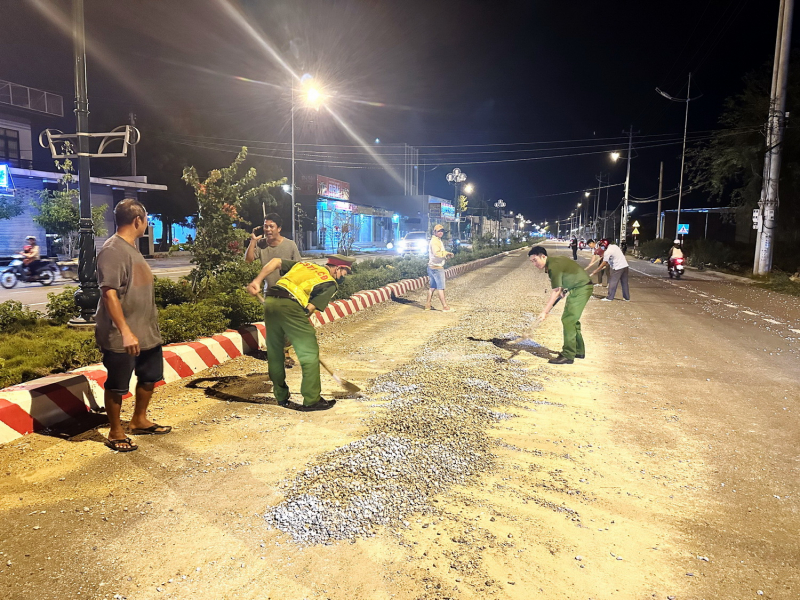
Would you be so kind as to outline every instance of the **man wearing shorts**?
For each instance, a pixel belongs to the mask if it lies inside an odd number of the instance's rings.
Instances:
[[[104,397],[110,429],[106,445],[114,451],[129,452],[138,448],[124,432],[120,417],[123,396],[128,393],[131,377],[134,372],[137,378],[134,411],[129,423],[130,431],[133,435],[166,434],[173,428],[156,424],[148,419],[147,411],[156,383],[163,379],[162,340],[158,326],[158,315],[154,297],[154,278],[149,266],[136,246],[137,240],[144,235],[148,228],[147,214],[143,205],[135,199],[126,199],[117,204],[114,212],[118,232],[105,242],[97,258],[98,283],[102,294],[96,317],[95,337],[103,355],[103,363],[108,372]]]
[[[453,254],[445,250],[442,240],[444,233],[444,228],[441,224],[437,224],[434,228],[432,237],[429,244],[429,261],[427,269],[430,285],[427,295],[425,310],[431,310],[431,303],[434,290],[436,290],[442,306],[442,310],[446,312],[453,310],[447,304],[445,298],[445,284],[444,265],[447,258],[453,257]]]

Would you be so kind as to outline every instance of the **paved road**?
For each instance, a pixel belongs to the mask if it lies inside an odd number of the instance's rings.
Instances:
[[[0,584],[9,600],[80,598],[321,598],[342,599],[627,598],[759,598],[795,600],[800,587],[797,515],[800,508],[800,362],[795,300],[705,273],[672,283],[655,266],[632,260],[631,302],[600,302],[606,291],[598,287],[582,318],[588,357],[569,366],[548,366],[548,351],[560,348],[561,328],[555,313],[534,332],[535,343],[521,348],[506,341],[542,308],[549,282],[521,253],[448,282],[448,297],[456,312],[423,311],[424,290],[344,319],[320,331],[321,353],[365,390],[363,399],[343,398],[330,412],[307,414],[236,399],[216,399],[181,383],[158,388],[152,405],[155,418],[176,428],[169,436],[138,437],[138,452],[114,455],[101,444],[106,426],[66,439],[34,434],[0,449],[0,513],[5,528],[0,539]],[[367,535],[326,545],[298,546],[291,536],[319,530],[333,515],[335,526],[364,525]],[[264,363],[244,358],[202,374],[216,380],[264,374]],[[390,498],[415,509],[383,526],[380,506]],[[285,530],[267,529],[264,518],[277,509],[291,520]],[[461,456],[448,455],[445,438],[464,444]],[[336,522],[337,510],[357,501],[358,510]],[[338,395],[334,381],[324,377],[323,395]],[[386,475],[414,460],[401,479]],[[299,372],[289,371],[289,388],[298,390]],[[379,453],[385,447],[396,448],[389,461]],[[318,501],[328,493],[335,504]]]

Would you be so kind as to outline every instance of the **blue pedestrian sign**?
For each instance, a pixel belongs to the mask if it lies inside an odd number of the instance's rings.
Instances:
[[[679,224],[677,234],[680,235],[688,235],[690,226],[689,224]]]

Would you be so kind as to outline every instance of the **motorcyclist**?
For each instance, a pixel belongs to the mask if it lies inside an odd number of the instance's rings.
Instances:
[[[679,258],[684,258],[684,254],[681,245],[681,239],[675,239],[672,246],[668,252],[668,257],[666,263],[669,270],[672,266],[674,259]]]
[[[26,246],[21,250],[23,267],[26,275],[30,275],[34,266],[40,259],[40,248],[36,242],[36,238],[33,236],[27,236],[26,241]]]

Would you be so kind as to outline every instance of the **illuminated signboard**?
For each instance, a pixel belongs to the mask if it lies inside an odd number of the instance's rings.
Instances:
[[[8,169],[8,164],[0,164],[0,189],[6,189],[10,187],[10,181]]]
[[[317,175],[317,192],[318,196],[340,200],[348,201],[350,192],[348,183],[328,177]]]

